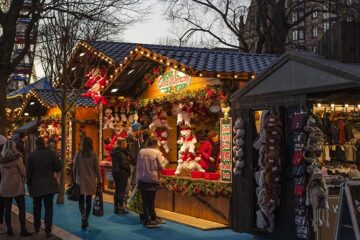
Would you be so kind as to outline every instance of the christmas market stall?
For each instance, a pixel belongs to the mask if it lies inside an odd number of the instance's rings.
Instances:
[[[350,64],[327,59],[318,55],[297,51],[290,51],[283,55],[245,88],[237,91],[231,98],[234,119],[241,119],[245,127],[245,143],[244,147],[245,165],[240,176],[234,175],[233,181],[232,204],[239,207],[232,211],[232,228],[236,231],[254,233],[269,239],[334,239],[339,202],[339,187],[342,182],[360,175],[359,168],[360,138],[358,134],[360,130],[360,65],[356,63]]]
[[[13,133],[19,133],[23,129],[29,134],[28,147],[28,152],[34,149],[34,141],[35,137],[40,136],[44,137],[46,144],[50,140],[54,142],[55,149],[60,156],[61,126],[60,122],[61,112],[54,92],[59,90],[43,89],[30,89],[30,91],[8,96],[8,103],[15,104],[16,101],[22,103],[15,108],[7,109],[8,119],[17,119],[22,122],[23,126],[18,128],[14,124]],[[92,100],[79,96],[75,101],[72,109],[68,114],[66,139],[67,143],[66,156],[69,171],[71,168],[73,157],[79,146],[81,139],[85,134],[94,140],[95,151],[97,151],[99,146],[98,137],[98,113]],[[70,99],[75,97],[78,90],[69,91],[68,98]],[[31,131],[27,131],[24,127],[31,126]]]
[[[77,47],[77,54],[84,52],[90,53],[107,60],[111,67],[96,65],[89,73],[88,95],[99,102],[100,126],[100,156],[103,160],[101,163],[105,171],[106,190],[111,190],[111,157],[109,153],[118,139],[127,138],[133,158],[136,159],[137,152],[141,146],[145,146],[146,138],[151,135],[157,138],[159,148],[169,162],[162,174],[161,189],[157,194],[156,208],[206,220],[213,223],[212,227],[229,225],[230,216],[230,203],[232,188],[232,175],[233,165],[238,169],[240,161],[233,164],[233,149],[243,145],[241,125],[238,121],[238,129],[233,132],[230,114],[229,99],[230,94],[242,87],[274,60],[274,55],[243,54],[233,50],[216,50],[127,43],[101,42],[80,42]],[[232,146],[232,136],[237,139],[238,143]],[[97,84],[95,89],[89,82]],[[234,156],[239,160],[241,156]]]

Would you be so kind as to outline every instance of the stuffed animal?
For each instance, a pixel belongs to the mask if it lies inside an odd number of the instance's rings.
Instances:
[[[165,128],[169,130],[173,129],[169,126],[169,125],[167,121],[167,115],[165,111],[161,110],[159,113],[153,116],[153,120],[151,124],[149,125],[149,129],[151,130],[155,130],[159,128]]]
[[[191,106],[188,106],[188,107],[181,103],[177,104],[174,104],[174,112],[176,113],[177,119],[177,125],[179,125],[183,124],[187,127],[191,127],[191,122],[190,124],[191,119],[192,107],[192,104],[190,104]]]
[[[306,205],[312,207],[313,217],[312,226],[315,232],[318,232],[318,227],[323,225],[325,223],[325,227],[329,227],[329,215],[328,211],[329,207],[328,198],[328,190],[324,179],[320,169],[316,166],[312,168],[312,173],[306,190],[307,194]]]
[[[104,126],[103,129],[114,129],[114,122],[115,118],[112,115],[112,111],[113,113],[112,109],[108,108],[105,110],[103,122]]]
[[[168,134],[166,130],[167,129],[157,129],[156,131],[156,135],[158,142],[158,147],[162,147],[165,151],[167,154],[170,150],[168,146]]]
[[[81,95],[81,96],[91,98],[93,99],[96,105],[100,102],[105,105],[107,104],[107,99],[101,95],[101,91],[104,86],[106,83],[106,69],[104,68],[94,68],[89,71],[89,73],[85,76],[89,78],[88,79],[86,83],[83,85],[87,88],[89,88],[87,92],[82,94]]]
[[[186,169],[192,171],[196,171],[205,172],[205,171],[198,162],[201,158],[200,156],[195,156],[197,155],[192,154],[188,151],[185,152],[179,155],[178,165],[176,169],[175,174],[178,175],[182,172],[183,169]]]
[[[180,138],[177,142],[180,146],[181,145],[179,152],[181,154],[187,151],[186,150],[193,154],[195,153],[195,145],[197,142],[197,140],[195,136],[193,135],[191,130],[186,128],[184,130],[183,128],[180,132],[181,137]]]

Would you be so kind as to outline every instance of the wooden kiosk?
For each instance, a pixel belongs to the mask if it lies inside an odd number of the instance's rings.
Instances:
[[[220,131],[220,119],[226,118],[222,112],[229,113],[228,100],[231,93],[242,87],[258,73],[273,61],[276,57],[272,55],[243,54],[233,50],[218,50],[126,43],[104,42],[81,42],[75,47],[74,56],[83,53],[103,59],[103,64],[93,67],[106,68],[105,81],[99,81],[101,92],[99,111],[100,130],[99,135],[100,142],[99,155],[106,172],[105,176],[109,181],[106,187],[111,187],[111,160],[109,156],[109,152],[117,137],[131,137],[135,129],[141,129],[142,134],[158,134],[161,149],[169,162],[161,180],[162,189],[157,193],[156,206],[170,214],[174,213],[172,220],[181,221],[180,216],[189,216],[217,223],[223,227],[228,225],[230,221],[231,209],[230,203],[232,186],[231,181],[232,164],[231,151],[231,128],[228,121],[223,135],[229,143],[222,149],[229,154],[221,154],[223,160],[220,168],[216,169],[214,176],[218,175],[213,181],[200,177],[194,178],[192,170],[185,169],[175,174],[180,159],[179,150],[183,145],[177,143],[181,137],[181,130],[188,128],[197,141],[194,152],[189,155],[195,158],[202,143],[207,140],[207,133],[212,130]],[[156,119],[167,122],[160,127],[156,126]],[[179,114],[183,117],[179,121]],[[161,127],[162,132],[157,131]]]

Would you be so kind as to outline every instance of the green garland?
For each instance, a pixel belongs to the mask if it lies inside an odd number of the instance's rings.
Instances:
[[[229,198],[231,197],[232,189],[231,184],[220,182],[213,182],[199,181],[191,179],[176,178],[163,176],[160,181],[161,187],[170,191],[174,191],[179,192],[187,196],[203,196],[218,197]]]

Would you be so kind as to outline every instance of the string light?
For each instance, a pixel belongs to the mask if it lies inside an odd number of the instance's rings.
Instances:
[[[199,77],[202,77],[204,75],[201,73],[200,72]]]
[[[238,76],[236,75],[234,75],[234,78],[238,78]]]
[[[220,78],[222,76],[219,74],[217,74],[217,77]]]
[[[321,103],[319,103],[318,102],[317,107],[321,107]]]
[[[348,108],[350,106],[347,104],[345,104],[345,108]]]
[[[334,108],[335,106],[335,104],[331,104],[331,108]]]

